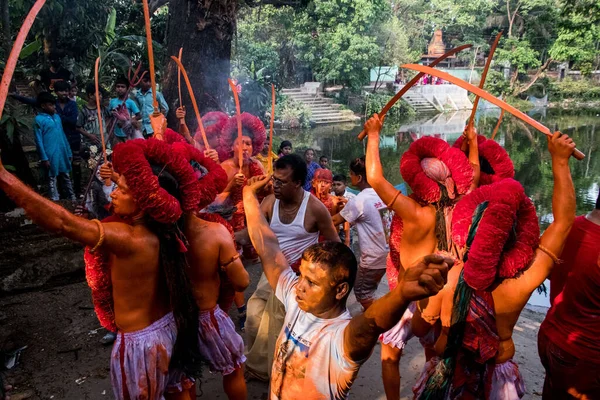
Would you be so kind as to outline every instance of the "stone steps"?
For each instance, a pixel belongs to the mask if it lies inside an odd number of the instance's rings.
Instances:
[[[316,124],[347,123],[351,123],[360,119],[350,110],[342,110],[340,104],[336,104],[333,99],[324,97],[319,93],[308,93],[302,88],[293,88],[289,89],[282,89],[281,93],[291,98],[296,101],[304,104],[310,108],[312,116],[310,121]]]

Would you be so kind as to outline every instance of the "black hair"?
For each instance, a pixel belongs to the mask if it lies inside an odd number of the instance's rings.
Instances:
[[[328,160],[328,157],[324,155],[322,155],[321,157],[320,155],[319,161],[320,161],[324,159]]]
[[[294,182],[300,182],[302,186],[305,184],[308,173],[306,163],[299,155],[294,154],[290,154],[279,158],[275,163],[275,169],[279,170],[288,168],[288,167],[292,169],[292,178]]]
[[[160,267],[164,276],[169,295],[170,303],[177,327],[177,335],[169,367],[185,372],[190,377],[200,377],[203,358],[200,353],[198,334],[199,325],[198,318],[199,310],[193,295],[191,282],[187,273],[189,267],[185,254],[181,250],[181,243],[187,242],[178,223],[170,224],[162,224],[150,219],[148,226],[151,231],[158,236],[160,245],[159,254]],[[175,198],[179,199],[179,186],[176,179],[160,165],[151,165],[154,174],[158,177],[159,185]]]
[[[350,164],[350,169],[354,174],[358,176],[362,176],[365,182],[367,181],[366,169],[365,162],[365,156],[362,156],[362,157],[354,159]]]
[[[69,91],[71,88],[71,86],[69,82],[62,80],[58,81],[57,80],[54,84],[54,90],[55,92],[62,91]]]
[[[349,286],[349,292],[353,288],[356,278],[358,267],[356,258],[353,252],[345,245],[339,242],[327,241],[315,244],[307,248],[303,253],[302,260],[328,267],[336,284],[347,282]]]
[[[38,94],[37,99],[37,105],[41,107],[44,104],[50,103],[55,105],[56,101],[56,97],[50,93],[48,92],[42,92]]]
[[[115,87],[120,84],[125,85],[128,89],[130,86],[130,82],[126,77],[122,76],[121,76],[117,78],[115,82]]]
[[[279,152],[283,152],[282,151],[284,147],[288,147],[293,148],[291,141],[285,140],[283,141],[282,141],[279,147]]]
[[[85,91],[87,95],[95,95],[96,92],[95,87],[95,83],[93,80],[86,85]],[[99,88],[101,95],[104,96],[107,94],[107,91],[101,86]]]
[[[151,79],[150,75],[150,71],[146,69],[142,69],[141,71],[140,69],[139,75],[141,78],[140,82],[141,81],[150,81]]]
[[[343,182],[345,184],[347,183],[347,179],[345,175],[341,174],[336,174],[338,175],[334,175],[332,180],[335,181]]]
[[[599,192],[596,202],[595,207],[596,209],[600,209],[600,192]]]

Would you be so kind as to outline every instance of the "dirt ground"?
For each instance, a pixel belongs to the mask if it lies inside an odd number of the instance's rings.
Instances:
[[[83,280],[37,291],[13,295],[0,298],[0,344],[4,350],[28,346],[22,353],[19,365],[4,374],[5,380],[14,386],[13,399],[40,399],[99,400],[112,398],[109,370],[110,348],[98,344],[105,331],[101,329],[93,310],[89,290]],[[544,315],[525,309],[515,328],[514,337],[517,349],[515,361],[519,364],[527,386],[526,400],[540,398],[544,374],[537,352],[537,333]],[[376,346],[374,353],[362,367],[358,377],[351,390],[351,398],[376,400],[385,399],[380,372],[380,347]],[[412,339],[408,344],[401,363],[402,383],[402,399],[412,399],[411,387],[417,378],[424,361],[424,355],[417,340]],[[221,378],[206,371],[202,380],[203,399],[226,399],[221,387]],[[249,399],[267,399],[268,387],[264,382],[248,381]],[[248,265],[253,284],[246,292],[247,299],[251,294],[261,273],[260,264]],[[360,312],[360,307],[352,297],[349,307],[353,314]],[[380,284],[380,295],[387,291],[387,282]],[[236,318],[236,311],[231,311],[232,317]]]

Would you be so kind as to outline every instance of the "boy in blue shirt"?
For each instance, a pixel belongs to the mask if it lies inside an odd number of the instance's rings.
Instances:
[[[56,112],[56,100],[54,96],[47,92],[43,92],[38,95],[37,102],[42,111],[35,117],[34,128],[36,146],[40,159],[41,165],[48,171],[49,185],[49,192],[51,200],[56,201],[60,198],[59,192],[57,184],[60,184],[62,191],[66,194],[68,199],[74,201],[76,200],[70,177],[72,154],[69,143],[63,129],[61,118]]]
[[[124,77],[120,77],[115,82],[115,89],[117,97],[110,100],[108,108],[110,112],[114,112],[118,106],[124,103],[131,117],[135,116],[131,121],[140,120],[141,116],[140,110],[135,102],[129,98],[129,90],[130,84],[129,80]],[[114,138],[113,143],[115,144],[127,141],[127,135],[119,125],[118,121],[114,129]]]
[[[141,109],[142,123],[142,131],[145,137],[149,137],[153,135],[154,131],[150,123],[150,115],[154,112],[153,103],[153,98],[150,75],[148,71],[140,81],[138,90],[135,93],[135,98]],[[156,93],[156,97],[159,107],[159,111],[166,116],[169,110],[169,107],[162,93],[158,91]]]

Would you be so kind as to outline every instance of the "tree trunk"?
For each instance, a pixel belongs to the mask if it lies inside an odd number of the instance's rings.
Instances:
[[[8,0],[0,0],[1,12],[2,29],[2,33],[4,41],[5,57],[7,58],[12,48],[11,31],[10,22],[10,18]]]
[[[235,31],[237,6],[237,0],[170,0],[169,5],[169,14],[167,38],[167,56],[177,55],[181,46],[183,48],[182,63],[186,69],[201,113],[222,108],[231,96],[227,79],[230,74],[230,64],[232,40]],[[173,62],[167,62],[163,82],[163,93],[170,107],[168,119],[170,126],[176,126],[175,110],[178,106],[177,65]],[[187,88],[182,87],[183,100],[187,113],[187,121],[191,131],[195,131],[197,124]],[[180,82],[185,85],[183,77]]]

